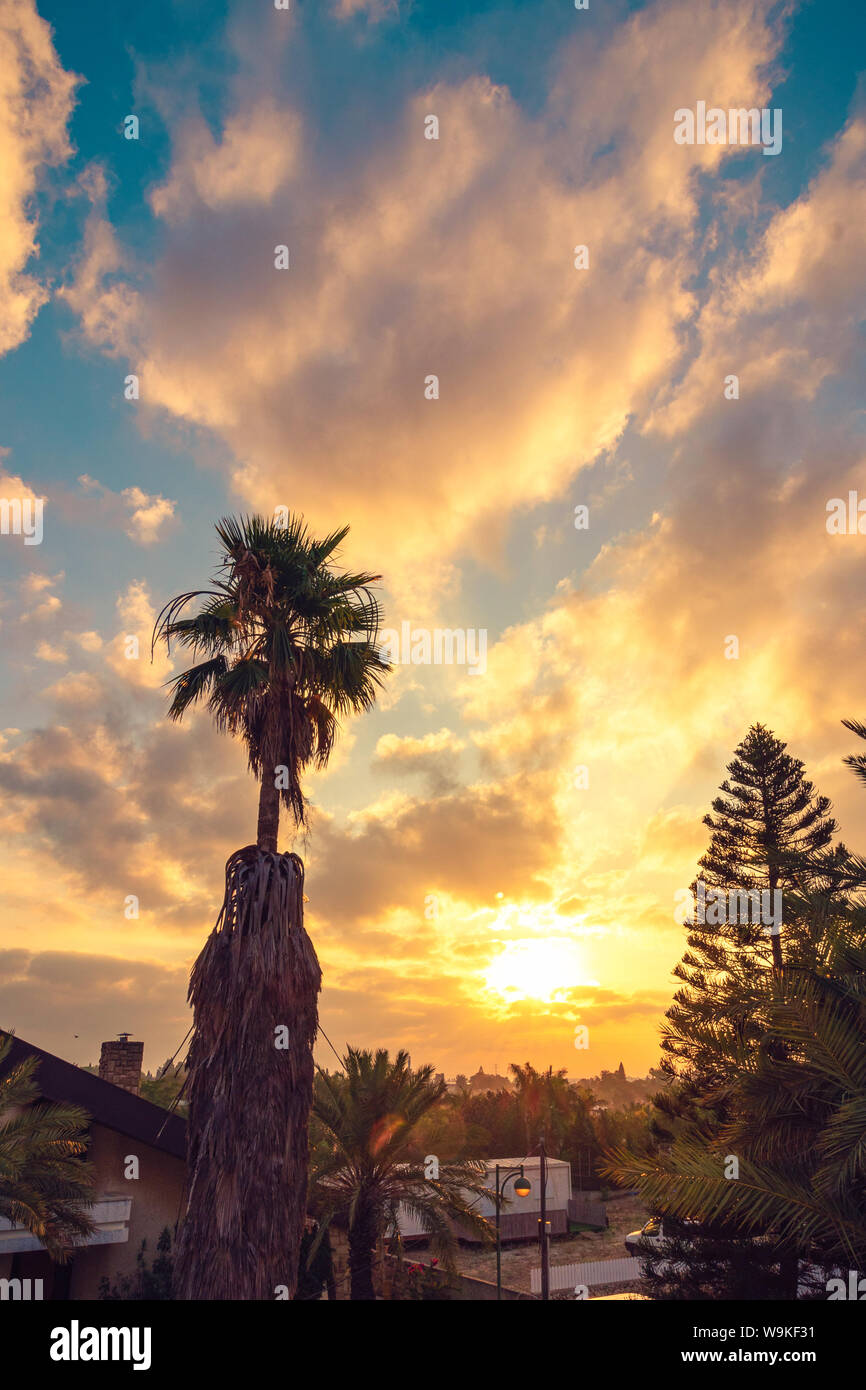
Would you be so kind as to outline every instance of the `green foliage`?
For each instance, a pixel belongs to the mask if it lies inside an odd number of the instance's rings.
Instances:
[[[148,1073],[142,1076],[141,1085],[141,1092],[142,1097],[166,1110],[172,1110],[184,1116],[188,1108],[187,1102],[181,1094],[186,1084],[187,1070],[183,1063],[173,1063],[169,1058],[153,1077]]]
[[[391,1279],[391,1299],[397,1301],[449,1301],[453,1299],[458,1286],[456,1280],[438,1268],[438,1260],[434,1258],[429,1265],[421,1263],[408,1263],[402,1260],[395,1264]]]
[[[146,1259],[147,1241],[143,1240],[136,1257],[136,1271],[132,1274],[118,1274],[113,1282],[104,1276],[100,1282],[98,1296],[101,1301],[169,1301],[173,1299],[172,1287],[173,1267],[172,1242],[170,1229],[166,1226],[159,1236],[153,1261],[149,1266]]]

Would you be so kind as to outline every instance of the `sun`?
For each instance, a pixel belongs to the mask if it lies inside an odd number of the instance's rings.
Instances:
[[[485,971],[485,985],[488,990],[510,1000],[531,999],[541,1002],[552,1002],[564,992],[589,983],[585,977],[582,951],[577,943],[560,937],[543,939],[526,939],[504,943],[500,952]]]

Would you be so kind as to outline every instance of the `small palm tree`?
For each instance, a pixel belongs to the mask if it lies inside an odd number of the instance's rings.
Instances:
[[[205,701],[219,728],[244,739],[250,768],[260,782],[257,841],[228,858],[223,909],[190,977],[195,1026],[189,1052],[189,1191],[175,1264],[178,1297],[189,1299],[272,1299],[277,1285],[294,1293],[306,1208],[309,1116],[321,971],[303,922],[303,865],[297,854],[277,854],[281,801],[298,827],[307,821],[302,775],[306,767],[327,764],[341,716],[370,709],[387,666],[376,646],[380,610],[370,588],[379,575],[337,572],[332,562],[348,526],[317,541],[299,517],[289,516],[284,525],[254,516],[217,523],[222,556],[211,588],[181,594],[161,610],[153,641],[176,642],[202,659],[173,679],[169,717],[179,721],[198,701]],[[186,617],[186,608],[198,599],[198,612]]]
[[[539,1072],[527,1061],[523,1066],[516,1063],[510,1064],[518,1110],[524,1127],[526,1150],[532,1152],[541,1132],[545,1132],[553,1146],[552,1152],[560,1152],[572,1119],[575,1097],[564,1068],[554,1073],[552,1067],[545,1072]]]
[[[317,1145],[314,1172],[317,1210],[321,1211],[323,1228],[338,1213],[348,1220],[350,1285],[352,1300],[374,1300],[373,1265],[375,1245],[387,1230],[398,1232],[398,1211],[401,1205],[420,1222],[447,1271],[453,1270],[456,1245],[453,1222],[484,1240],[492,1238],[491,1226],[472,1204],[490,1193],[483,1181],[486,1166],[479,1160],[459,1160],[438,1164],[438,1170],[416,1156],[412,1140],[418,1123],[440,1100],[446,1089],[443,1082],[432,1082],[433,1070],[429,1065],[412,1071],[407,1053],[401,1050],[392,1062],[386,1050],[368,1051],[349,1048],[343,1062],[345,1073],[318,1073],[312,1107],[328,1141]]]
[[[95,1228],[84,1208],[93,1200],[92,1167],[81,1158],[88,1146],[87,1127],[90,1117],[78,1106],[55,1102],[36,1103],[40,1091],[34,1077],[39,1062],[34,1055],[15,1065],[6,1063],[12,1046],[11,1035],[0,1033],[0,1215],[36,1236],[54,1260],[65,1263],[76,1240],[89,1235]]]

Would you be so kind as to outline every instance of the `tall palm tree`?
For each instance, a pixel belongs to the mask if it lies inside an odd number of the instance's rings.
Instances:
[[[386,1050],[370,1051],[349,1048],[343,1061],[344,1073],[317,1075],[313,1109],[328,1142],[318,1144],[314,1164],[317,1206],[323,1228],[339,1213],[348,1220],[350,1287],[352,1300],[374,1300],[373,1265],[375,1244],[386,1231],[397,1231],[398,1208],[403,1205],[429,1235],[434,1252],[448,1270],[453,1269],[456,1241],[452,1221],[483,1239],[491,1238],[491,1226],[473,1204],[490,1193],[484,1182],[485,1166],[482,1161],[465,1159],[438,1163],[438,1172],[417,1155],[412,1140],[418,1123],[441,1099],[446,1089],[443,1082],[432,1082],[433,1068],[428,1065],[412,1071],[407,1053],[401,1050],[392,1062]]]
[[[55,1262],[65,1263],[76,1240],[91,1234],[94,1225],[85,1208],[93,1199],[92,1167],[81,1157],[86,1152],[89,1117],[80,1107],[60,1102],[37,1103],[40,1089],[34,1077],[39,1062],[34,1055],[16,1064],[7,1062],[12,1043],[11,1035],[0,1033],[0,1215],[36,1236]]]
[[[153,640],[173,641],[205,658],[173,679],[169,717],[178,722],[195,702],[205,699],[219,729],[244,738],[251,770],[260,782],[257,843],[260,849],[276,853],[281,799],[299,825],[306,821],[306,807],[300,775],[311,762],[323,768],[329,760],[340,717],[372,708],[382,677],[390,668],[376,648],[380,611],[370,586],[381,580],[379,574],[335,572],[330,562],[351,528],[345,526],[318,541],[311,537],[302,518],[290,515],[284,525],[257,516],[222,519],[216,526],[223,553],[211,588],[183,593],[167,604],[158,617]],[[198,613],[185,617],[182,613],[193,600],[202,600]]]
[[[303,864],[297,854],[277,852],[281,802],[298,827],[307,821],[301,774],[312,764],[326,766],[341,716],[369,710],[388,666],[376,647],[380,610],[370,588],[379,575],[337,572],[332,563],[348,526],[315,540],[300,517],[289,515],[284,525],[258,516],[222,519],[216,526],[222,554],[211,588],[180,594],[161,610],[153,641],[176,642],[201,660],[173,679],[169,717],[179,721],[198,701],[205,701],[219,729],[244,739],[251,771],[260,782],[257,842],[234,853],[227,862],[225,898],[217,923],[192,971],[189,996],[194,1008],[194,1032],[190,1047],[188,1201],[176,1257],[177,1296],[190,1299],[270,1299],[279,1285],[294,1293],[306,1205],[309,1116],[321,971],[303,922]]]

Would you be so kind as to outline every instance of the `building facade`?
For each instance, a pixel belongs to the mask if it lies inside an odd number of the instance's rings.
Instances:
[[[96,1229],[74,1252],[68,1265],[55,1264],[45,1252],[36,1237],[0,1217],[0,1297],[34,1296],[57,1300],[85,1300],[97,1298],[102,1277],[112,1281],[119,1275],[133,1274],[142,1240],[147,1240],[146,1258],[152,1259],[160,1233],[167,1227],[173,1232],[181,1214],[185,1183],[186,1121],[138,1095],[143,1044],[121,1034],[119,1041],[103,1044],[98,1076],[14,1037],[7,1065],[15,1065],[32,1055],[39,1063],[35,1076],[42,1100],[79,1104],[90,1116],[88,1159],[93,1165],[96,1189],[91,1215]]]

